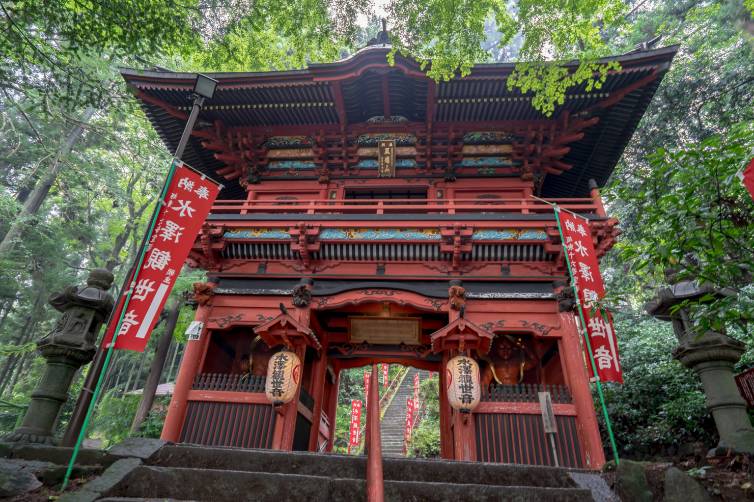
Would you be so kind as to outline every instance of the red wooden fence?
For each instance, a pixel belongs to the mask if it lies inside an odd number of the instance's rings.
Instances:
[[[748,408],[754,407],[754,367],[753,367],[735,376],[735,379],[742,397],[746,400]]]

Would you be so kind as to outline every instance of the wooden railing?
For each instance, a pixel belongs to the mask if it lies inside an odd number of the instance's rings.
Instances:
[[[257,213],[270,214],[290,213],[305,214],[398,214],[417,213],[422,214],[493,213],[548,214],[553,212],[551,205],[536,199],[481,199],[457,198],[455,199],[376,199],[372,200],[354,199],[309,199],[276,201],[264,200],[217,200],[211,210],[212,215]],[[590,198],[555,198],[548,201],[569,210],[580,213],[604,215],[601,203]]]
[[[568,387],[564,385],[548,384],[533,384],[501,385],[493,384],[487,389],[483,389],[481,400],[495,402],[539,402],[538,392],[550,392],[551,396],[552,402],[569,404],[573,401]]]

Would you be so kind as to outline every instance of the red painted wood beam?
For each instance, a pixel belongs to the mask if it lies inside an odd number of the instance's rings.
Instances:
[[[659,74],[656,68],[650,74],[631,84],[622,89],[611,94],[611,96],[587,109],[587,111],[599,110],[607,108],[616,104],[620,101],[627,95],[645,86],[655,80],[659,75]]]
[[[341,82],[340,81],[332,83],[331,87],[333,95],[336,112],[338,116],[340,124],[340,130],[344,131],[347,125],[347,116],[346,114],[344,100],[342,92]]]
[[[165,102],[142,91],[137,89],[136,92],[136,96],[143,101],[147,103],[152,104],[159,107],[172,116],[180,120],[184,121],[188,121],[188,114],[179,110],[173,106]]]

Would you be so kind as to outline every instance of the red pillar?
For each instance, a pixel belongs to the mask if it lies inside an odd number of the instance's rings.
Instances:
[[[278,415],[276,426],[274,442],[279,436],[279,442],[276,449],[285,450],[290,451],[292,449],[301,390],[302,382],[299,382],[294,398],[288,403],[279,407],[281,415]],[[294,348],[294,351],[301,361],[302,368],[301,374],[303,375],[304,370],[306,345],[300,345]]]
[[[605,458],[588,377],[579,340],[579,335],[574,315],[570,313],[560,313],[562,330],[561,347],[566,365],[566,371],[569,376],[570,388],[577,414],[577,429],[584,454],[584,466],[591,469],[599,469],[605,464]]]
[[[384,502],[384,486],[381,443],[379,395],[378,372],[377,374],[376,364],[372,364],[372,369],[367,398],[368,404],[366,433],[367,431],[367,469],[366,476],[367,498],[367,502]]]
[[[439,379],[439,400],[441,453],[441,457],[445,459],[454,459],[453,444],[453,432],[451,427],[452,411],[447,399],[447,363],[449,359],[448,353],[443,353],[441,365],[438,373]]]
[[[462,413],[457,410],[453,410],[452,414],[453,428],[453,434],[454,456],[456,460],[471,461],[476,461],[476,441],[474,427],[473,413]]]
[[[206,328],[206,321],[211,309],[211,305],[200,305],[197,310],[195,320],[202,322],[204,326],[198,340],[191,340],[187,341],[183,358],[161,435],[161,439],[174,442],[179,440],[187,405],[188,395],[198,372],[209,342],[210,334]]]
[[[325,377],[327,364],[327,358],[325,349],[323,348],[320,357],[314,362],[311,392],[314,402],[314,408],[312,414],[312,427],[310,435],[308,451],[317,451],[320,425],[323,406]]]

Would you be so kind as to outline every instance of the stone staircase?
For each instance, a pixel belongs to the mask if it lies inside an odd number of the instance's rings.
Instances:
[[[419,373],[423,382],[428,376],[428,372],[410,368],[387,408],[384,412],[380,426],[382,449],[383,456],[390,457],[403,456],[405,422],[406,408],[406,399],[413,396],[413,383],[415,374]]]
[[[66,493],[59,502],[87,502],[97,500],[115,502],[154,500],[233,502],[244,500],[279,502],[292,500],[301,501],[366,501],[365,487],[366,457],[266,450],[247,450],[164,444],[146,458],[131,457],[118,460],[101,476],[84,485],[79,491]],[[600,492],[607,487],[598,474],[556,468],[398,458],[384,458],[385,501],[453,501],[464,500],[487,501],[608,501]],[[589,487],[596,482],[604,485],[597,489]],[[585,483],[582,476],[587,476],[591,481]]]

